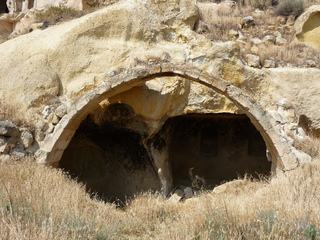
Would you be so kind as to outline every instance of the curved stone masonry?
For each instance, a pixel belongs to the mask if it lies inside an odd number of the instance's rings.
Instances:
[[[293,169],[298,166],[298,162],[289,145],[283,141],[280,132],[277,128],[277,123],[273,117],[257,102],[242,90],[232,85],[223,79],[213,76],[191,64],[185,63],[181,64],[164,63],[155,65],[141,64],[135,67],[121,68],[111,71],[106,72],[103,76],[97,76],[105,82],[100,86],[84,95],[79,101],[70,108],[68,112],[60,121],[56,126],[54,132],[46,137],[40,146],[40,148],[36,153],[37,162],[57,166],[65,149],[68,145],[80,124],[89,113],[98,108],[101,101],[122,92],[126,91],[139,84],[157,77],[172,76],[179,76],[197,82],[206,86],[225,96],[237,105],[248,116],[255,127],[261,134],[266,144],[268,151],[268,158],[272,161],[273,167],[273,172],[275,175],[277,169],[285,171]],[[161,183],[166,181],[159,176]],[[164,171],[158,166],[159,173]]]

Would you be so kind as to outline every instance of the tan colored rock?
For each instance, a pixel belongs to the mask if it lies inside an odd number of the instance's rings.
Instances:
[[[263,43],[262,40],[256,37],[251,40],[254,45],[258,45]]]
[[[262,40],[262,42],[268,45],[269,43],[269,45],[273,45],[274,44],[276,39],[274,35],[266,35]]]
[[[231,31],[230,29],[228,33],[229,35],[232,39],[237,39],[239,36],[239,32],[233,29],[231,29]]]
[[[20,137],[20,141],[22,145],[25,149],[31,146],[33,142],[33,136],[31,132],[25,129],[21,131]]]
[[[15,32],[20,35],[23,34],[25,34],[29,32],[31,28],[34,28],[30,25],[34,24],[35,20],[35,16],[36,12],[34,10],[30,10],[15,24],[14,29]],[[36,29],[35,27],[34,29]]]
[[[295,16],[292,16],[292,15],[288,17],[287,20],[286,24],[290,26],[294,25],[295,21]]]
[[[284,24],[282,25],[286,24],[286,18],[283,16],[278,16],[277,18],[277,22],[280,24]]]
[[[286,39],[281,37],[282,36],[278,36],[277,38],[276,36],[275,43],[275,44],[281,46],[281,45],[285,45],[287,42],[287,40]]]
[[[273,68],[277,67],[277,62],[274,60],[270,59],[266,59],[264,62],[263,66],[266,68]]]
[[[247,59],[248,66],[258,68],[262,65],[261,64],[260,57],[258,55],[248,54],[246,55]]]
[[[320,31],[320,5],[316,5],[309,7],[296,21],[294,25],[295,33],[296,38],[300,41],[305,43],[309,46],[314,48],[318,50],[320,50],[320,37],[319,39]]]
[[[316,67],[316,62],[313,60],[307,60],[306,63],[307,67],[312,67],[310,68]]]
[[[259,52],[259,48],[257,46],[253,46],[252,48],[251,46],[251,52],[255,54],[258,54]]]

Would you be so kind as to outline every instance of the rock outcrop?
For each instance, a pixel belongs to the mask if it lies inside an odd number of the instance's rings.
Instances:
[[[18,108],[36,127],[33,133],[21,129],[20,140],[16,143],[24,150],[34,153],[39,162],[57,166],[74,135],[83,141],[81,133],[89,133],[88,128],[96,129],[95,142],[85,139],[88,151],[94,151],[100,157],[104,156],[104,145],[110,146],[117,143],[107,142],[103,145],[98,134],[104,125],[108,133],[115,133],[122,137],[123,132],[134,135],[133,139],[145,148],[144,158],[150,158],[152,163],[141,172],[154,168],[155,172],[149,172],[152,180],[157,173],[166,196],[172,189],[175,181],[169,160],[170,134],[169,130],[161,130],[167,120],[178,116],[190,114],[245,114],[261,136],[267,149],[267,157],[272,163],[272,173],[295,169],[300,163],[311,160],[308,152],[294,147],[291,136],[304,137],[304,132],[317,133],[320,129],[320,116],[314,103],[320,101],[318,96],[320,73],[319,69],[272,68],[277,63],[268,62],[269,68],[260,68],[261,61],[254,56],[248,56],[249,66],[241,59],[239,42],[214,42],[193,30],[200,15],[195,1],[189,0],[161,1],[138,1],[126,0],[79,18],[42,30],[36,30],[0,44],[0,98],[1,106]],[[205,139],[201,143],[200,151],[206,157],[215,157],[215,152],[210,148],[216,143],[204,133]],[[245,145],[250,140],[243,140],[235,129],[235,137],[231,142],[235,149]],[[256,149],[252,149],[253,155],[261,157],[260,147],[255,145]],[[6,134],[1,135],[0,142],[4,147],[8,140]],[[227,152],[224,156],[237,158],[236,154]],[[94,186],[98,181],[92,180],[92,175],[86,174]],[[82,159],[82,166],[90,166],[86,159]],[[122,152],[123,162],[128,162],[127,155]],[[70,168],[74,167],[74,163],[66,163]],[[209,131],[211,137],[219,135]],[[138,182],[146,185],[141,177]],[[276,41],[276,37],[272,35],[272,41]],[[222,137],[228,134],[219,132]],[[100,159],[96,164],[102,164]]]
[[[309,7],[295,22],[294,26],[296,33],[296,37],[299,41],[303,42],[312,47],[318,50],[320,50],[320,41],[319,37],[320,33],[320,5],[316,5]]]

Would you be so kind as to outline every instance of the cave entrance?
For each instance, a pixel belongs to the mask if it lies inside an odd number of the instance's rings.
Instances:
[[[266,155],[266,145],[262,137],[246,115],[226,114],[187,114],[189,115],[175,117],[168,120],[164,125],[163,129],[169,128],[170,135],[169,139],[169,161],[172,167],[173,186],[181,185],[185,186],[189,186],[195,183],[202,187],[205,180],[205,189],[212,189],[223,182],[242,177],[246,174],[256,177],[262,174],[268,176],[271,172],[271,162],[268,161]]]
[[[6,13],[10,13],[9,12],[6,1],[5,0],[1,0],[0,3],[0,14]]]
[[[68,172],[71,176],[84,183],[88,191],[95,194],[101,199],[107,201],[119,201],[124,202],[127,198],[144,191],[157,190],[161,189],[158,178],[148,154],[142,143],[142,135],[126,127],[129,123],[138,124],[134,119],[134,114],[128,105],[122,104],[114,104],[103,110],[103,112],[90,114],[80,125],[68,146],[65,150],[59,163],[59,167]],[[97,120],[97,114],[99,119]]]

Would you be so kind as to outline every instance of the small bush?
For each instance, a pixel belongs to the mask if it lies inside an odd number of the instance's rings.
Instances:
[[[278,0],[249,0],[249,3],[252,7],[257,8],[263,10],[269,7],[274,6],[278,4]]]
[[[63,21],[74,18],[79,17],[83,14],[82,13],[72,8],[66,7],[57,7],[51,6],[53,7],[49,7],[45,12],[41,12],[36,14],[36,21],[39,22],[49,22],[50,25],[54,24],[58,22]]]
[[[276,14],[280,16],[289,16],[291,15],[297,17],[303,13],[305,8],[303,0],[286,0],[281,3],[280,3],[276,9]]]

